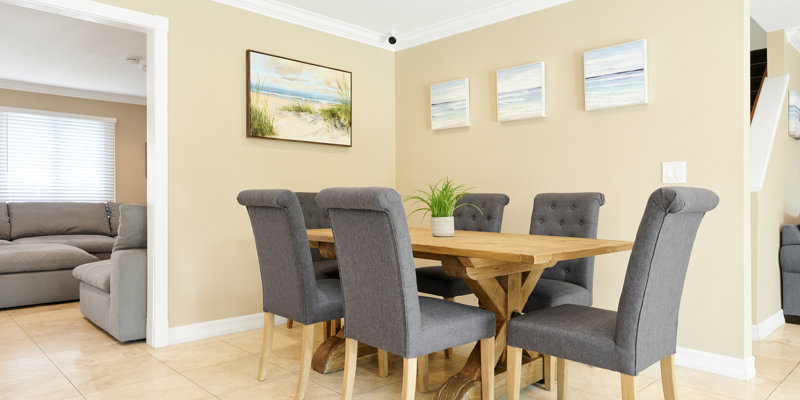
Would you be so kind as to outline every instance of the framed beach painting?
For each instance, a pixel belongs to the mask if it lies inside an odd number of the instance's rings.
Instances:
[[[348,146],[352,146],[352,77],[350,72],[263,53],[247,49],[246,55],[247,75],[247,137],[264,138]]]
[[[437,130],[470,126],[469,103],[469,81],[467,78],[459,79],[430,85],[431,127],[432,130]]]
[[[586,111],[638,104],[644,104],[648,103],[647,78],[647,44],[645,39],[586,52],[584,52],[584,60],[585,107]]]
[[[539,62],[500,70],[497,71],[497,116],[499,122],[541,117],[546,117],[545,106],[545,66],[543,62]]]
[[[788,125],[789,129],[789,136],[795,139],[800,139],[800,93],[791,89],[789,92],[789,110],[788,108],[789,121]]]

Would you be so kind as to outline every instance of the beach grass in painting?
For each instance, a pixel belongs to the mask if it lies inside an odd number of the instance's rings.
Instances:
[[[248,50],[249,126],[248,136],[282,139],[351,146],[352,115],[351,74],[345,71],[324,67]]]
[[[648,102],[647,83],[647,52],[646,39],[586,52],[584,54],[585,110],[593,110],[637,104],[644,104]]]
[[[466,78],[434,84],[430,85],[431,117],[431,128],[435,130],[469,126],[470,125],[469,112],[469,80]]]
[[[788,112],[789,118],[789,135],[794,138],[800,139],[800,93],[794,90],[790,90],[789,95],[789,108]]]
[[[510,68],[497,71],[497,113],[498,121],[508,121],[546,116],[545,107],[544,62],[539,62]]]

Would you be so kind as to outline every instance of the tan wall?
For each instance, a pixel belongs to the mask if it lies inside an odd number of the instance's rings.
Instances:
[[[404,196],[447,175],[479,191],[507,193],[511,199],[504,217],[504,232],[527,233],[534,194],[544,192],[599,191],[606,194],[607,204],[601,209],[600,238],[633,240],[648,195],[661,184],[661,161],[687,161],[688,185],[713,189],[722,198],[718,208],[706,216],[697,238],[683,296],[678,345],[741,358],[750,355],[750,233],[748,88],[749,8],[745,0],[731,0],[661,2],[633,0],[596,1],[580,0],[396,53],[397,186]],[[583,51],[640,39],[648,39],[650,104],[590,112],[583,111]],[[496,120],[495,70],[538,61],[546,62],[547,118],[501,123]],[[439,131],[430,131],[428,84],[463,77],[470,78],[472,127]],[[629,253],[597,257],[595,271],[595,306],[612,309],[617,307]]]
[[[177,326],[261,312],[261,284],[252,232],[245,209],[236,202],[237,193],[245,188],[286,188],[298,191],[316,191],[326,187],[368,185],[395,186],[394,55],[390,52],[209,1],[103,0],[111,4],[169,18],[169,326]],[[247,48],[350,71],[353,75],[353,148],[315,144],[245,138],[245,52]]]
[[[800,142],[788,136],[788,95],[783,107],[783,116],[780,120],[768,166],[767,173],[762,191],[752,194],[753,202],[753,244],[754,262],[752,274],[753,306],[752,324],[758,324],[781,310],[780,269],[778,255],[780,244],[780,230],[782,225],[800,223],[800,187],[797,183],[797,171],[800,171]],[[772,77],[791,73],[789,90],[800,91],[800,53],[786,42],[783,30],[768,33],[768,75]]]
[[[139,105],[82,99],[60,96],[0,89],[0,106],[23,108],[117,118],[115,129],[115,165],[116,201],[127,203],[146,203],[145,154],[146,128],[146,107]]]

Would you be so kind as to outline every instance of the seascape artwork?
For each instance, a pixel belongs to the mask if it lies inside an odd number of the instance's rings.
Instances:
[[[800,93],[791,89],[789,92],[789,107],[788,111],[789,119],[789,136],[790,136],[796,139],[800,139]]]
[[[247,137],[278,139],[350,146],[352,142],[352,121],[351,72],[344,71],[248,50],[247,55],[248,84],[247,105]]]
[[[460,127],[465,127],[470,125],[469,111],[469,80],[466,78],[434,84],[430,85],[431,119],[431,129],[436,130]]]
[[[646,39],[586,52],[584,54],[585,109],[588,111],[637,104],[644,104],[648,103],[647,82],[647,52]]]
[[[545,67],[543,62],[509,68],[497,71],[497,115],[498,121],[507,121],[540,117],[545,117],[545,86],[544,81]]]

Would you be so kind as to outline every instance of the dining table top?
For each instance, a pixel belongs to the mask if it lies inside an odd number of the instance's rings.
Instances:
[[[453,237],[434,237],[428,228],[409,228],[410,240],[415,257],[437,259],[441,256],[450,256],[476,258],[526,264],[549,264],[564,260],[587,257],[623,251],[632,249],[634,243],[629,241],[538,235],[484,232],[456,230]],[[331,229],[308,229],[307,233],[309,242],[334,243],[334,238]]]

